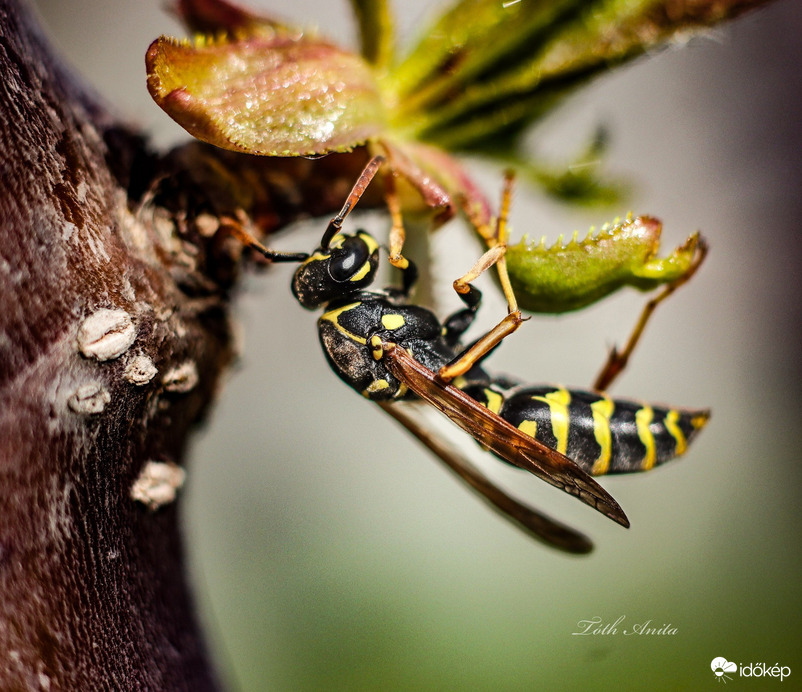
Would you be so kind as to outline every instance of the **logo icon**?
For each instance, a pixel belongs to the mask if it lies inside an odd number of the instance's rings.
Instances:
[[[717,682],[723,682],[726,684],[727,680],[733,679],[726,673],[736,673],[738,669],[737,665],[733,662],[728,661],[722,657],[717,657],[712,660],[711,664],[711,668],[716,678]]]

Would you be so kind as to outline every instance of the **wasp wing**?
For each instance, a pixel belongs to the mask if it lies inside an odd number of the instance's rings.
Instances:
[[[404,349],[391,342],[382,342],[383,359],[391,373],[419,397],[434,406],[491,451],[504,459],[572,495],[625,527],[629,527],[629,522],[624,512],[611,495],[569,458],[525,434],[480,404],[461,390],[438,379],[435,373],[417,361]]]
[[[592,551],[592,542],[582,534],[519,502],[504,491],[477,469],[470,461],[449,444],[444,442],[423,420],[419,412],[412,409],[414,402],[380,403],[383,409],[394,418],[435,454],[456,474],[485,499],[506,518],[533,537],[548,545],[571,553],[580,554]]]

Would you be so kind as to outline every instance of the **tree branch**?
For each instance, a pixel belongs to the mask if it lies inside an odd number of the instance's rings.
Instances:
[[[220,374],[233,357],[227,301],[240,267],[241,249],[218,230],[217,217],[242,209],[263,233],[272,231],[303,215],[332,213],[366,158],[363,151],[319,161],[258,159],[193,144],[161,157],[148,152],[142,137],[115,122],[53,56],[25,8],[12,0],[0,0],[0,301],[0,689],[217,689],[218,685],[200,635],[184,575],[184,560],[175,497],[183,479],[182,461],[188,432],[203,416],[217,388]]]

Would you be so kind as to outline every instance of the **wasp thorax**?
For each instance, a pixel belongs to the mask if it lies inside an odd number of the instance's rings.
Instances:
[[[358,231],[355,235],[338,234],[332,239],[327,248],[318,248],[297,270],[294,276],[292,288],[294,295],[304,307],[312,309],[319,307],[333,300],[364,288],[373,282],[378,265],[378,244],[370,235],[363,231]]]

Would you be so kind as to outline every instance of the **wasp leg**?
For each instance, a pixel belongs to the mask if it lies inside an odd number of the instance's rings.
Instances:
[[[458,343],[462,335],[472,324],[481,304],[482,292],[471,284],[478,276],[498,262],[504,251],[504,246],[495,246],[486,252],[466,274],[454,281],[454,288],[466,307],[454,313],[444,321],[444,338],[449,345],[454,346]]]
[[[321,239],[321,247],[324,251],[327,250],[332,239],[341,229],[343,223],[359,200],[385,160],[384,156],[376,155],[370,159],[352,188],[341,210],[329,223]]]
[[[485,358],[508,336],[515,332],[525,320],[517,309],[515,312],[509,314],[491,330],[477,340],[458,356],[439,370],[437,375],[440,380],[447,383],[466,373],[481,362]]]
[[[583,535],[516,500],[500,488],[483,474],[463,455],[454,446],[443,441],[431,426],[425,424],[419,413],[411,409],[412,404],[407,404],[401,403],[380,403],[383,409],[409,431],[459,477],[493,506],[503,516],[514,524],[522,528],[537,540],[570,553],[581,554],[590,552],[593,546],[590,540]]]
[[[250,232],[246,230],[247,218],[244,212],[237,212],[237,218],[226,216],[220,217],[220,226],[221,230],[229,234],[240,242],[245,246],[254,250],[273,262],[301,262],[305,260],[309,257],[309,253],[292,253],[275,251],[269,249],[259,242]]]
[[[401,207],[396,188],[396,172],[391,169],[385,174],[385,199],[391,218],[391,229],[389,235],[389,255],[388,259],[391,265],[402,271],[402,286],[401,293],[404,297],[408,296],[418,277],[418,271],[415,264],[402,255],[402,251],[406,238]]]
[[[705,240],[700,237],[698,241],[696,257],[685,273],[664,287],[659,294],[647,302],[638,319],[623,350],[619,352],[617,348],[613,347],[604,366],[597,377],[593,385],[594,390],[605,391],[625,368],[632,353],[637,345],[649,319],[658,305],[666,299],[681,286],[690,280],[696,272],[706,257],[709,249]]]
[[[508,312],[513,312],[517,310],[517,302],[510,283],[506,267],[506,261],[504,257],[506,250],[508,220],[514,182],[514,176],[512,172],[508,171],[505,176],[499,215],[496,224],[495,233],[487,240],[490,247],[466,274],[454,281],[453,285],[455,290],[468,307],[478,306],[482,294],[470,284],[489,268],[496,264],[503,292],[508,302]],[[478,293],[478,297],[472,297],[473,292]]]
[[[449,318],[446,323],[446,340],[456,340],[456,336],[469,326],[481,302],[481,292],[470,284],[490,267],[496,266],[503,291],[508,304],[508,313],[496,326],[448,364],[441,368],[437,375],[444,381],[448,382],[468,371],[484,358],[505,338],[518,329],[524,320],[518,307],[517,302],[509,280],[505,258],[507,235],[507,223],[514,179],[512,173],[508,172],[505,176],[505,181],[494,241],[494,245],[482,256],[466,274],[454,281],[454,288],[467,307]]]

